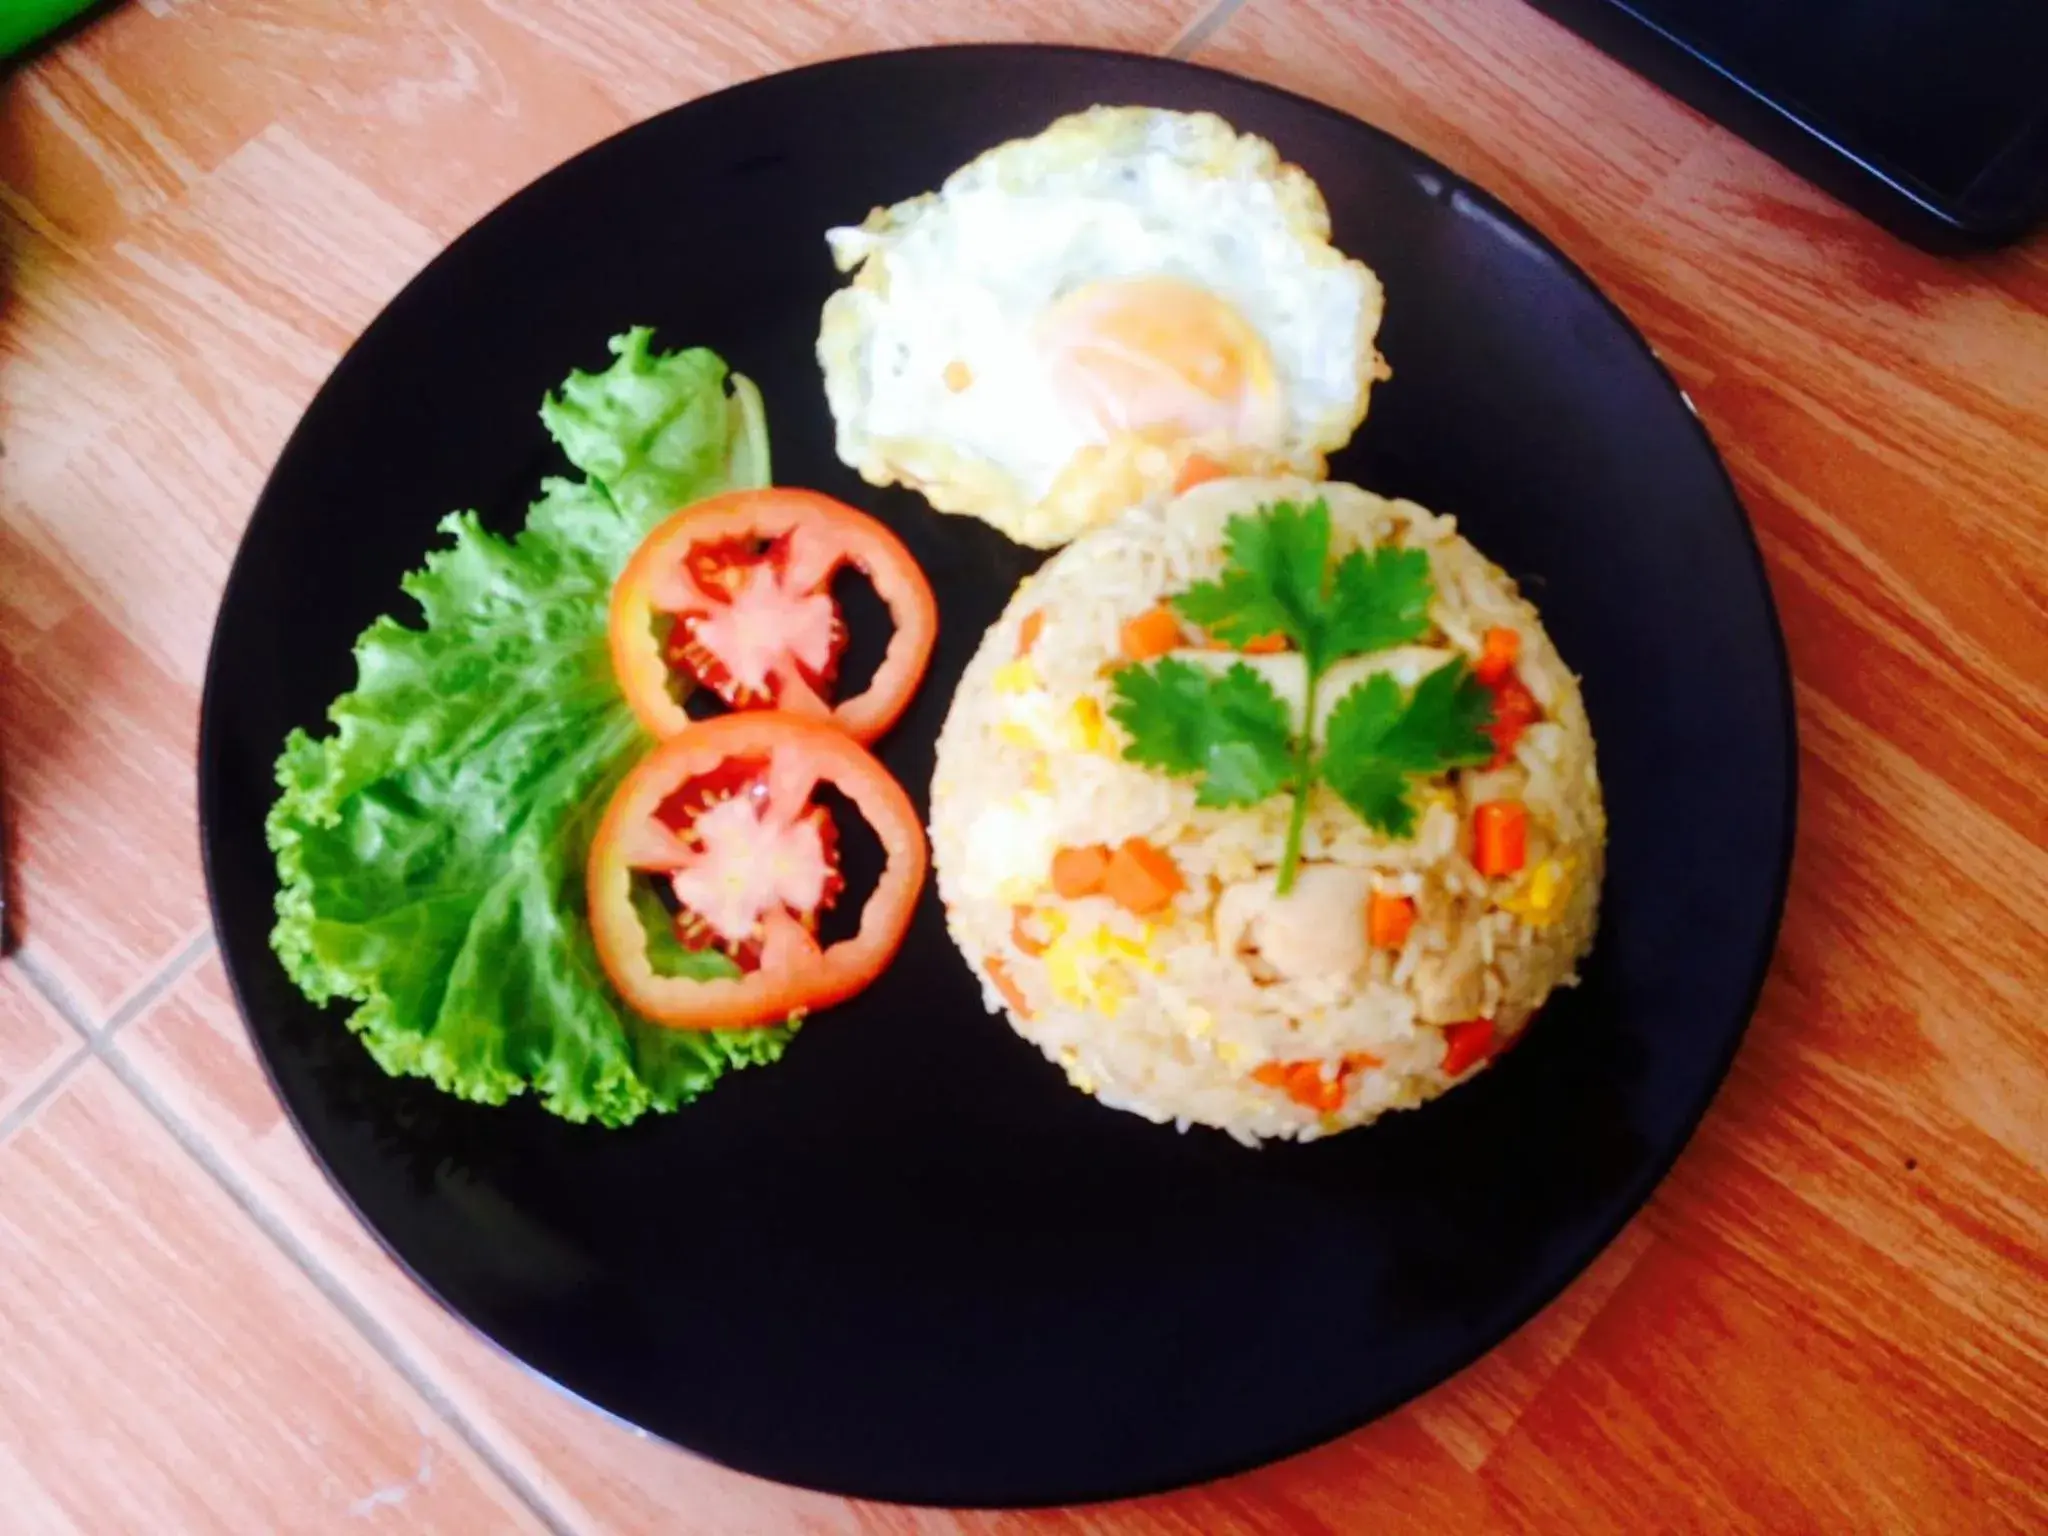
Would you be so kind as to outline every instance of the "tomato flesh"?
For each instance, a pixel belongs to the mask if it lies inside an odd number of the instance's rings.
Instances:
[[[764,754],[729,758],[677,785],[660,802],[652,814],[672,831],[683,834],[708,807],[739,793],[764,794],[769,760]]]
[[[688,949],[718,949],[748,971],[759,967],[765,916],[778,904],[815,937],[820,916],[846,888],[839,860],[839,831],[826,807],[809,803],[790,817],[771,815],[768,799],[768,757],[735,757],[677,787],[654,811],[655,818],[677,835],[682,861],[665,875],[675,905],[674,932]]]
[[[691,545],[681,558],[684,570],[706,603],[676,613],[664,653],[668,664],[688,680],[709,688],[733,710],[772,707],[794,673],[816,695],[830,692],[847,639],[843,618],[827,590],[798,591],[789,576],[790,534],[763,541],[739,536],[708,540]]]

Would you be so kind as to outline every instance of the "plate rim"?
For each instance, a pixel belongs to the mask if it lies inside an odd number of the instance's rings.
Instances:
[[[927,1508],[1021,1509],[1094,1506],[1206,1485],[1299,1456],[1382,1420],[1461,1374],[1520,1332],[1585,1274],[1639,1214],[1691,1144],[1724,1085],[1754,1019],[1779,948],[1794,870],[1801,778],[1795,682],[1781,616],[1754,522],[1717,444],[1687,392],[1634,321],[1570,254],[1490,190],[1385,128],[1333,105],[1256,77],[1169,55],[1067,43],[957,42],[868,50],[736,80],[633,121],[556,163],[494,203],[412,272],[347,346],[307,402],[272,462],[240,532],[211,625],[195,741],[197,833],[209,918],[231,997],[262,1074],[300,1144],[355,1221],[407,1278],[468,1333],[536,1382],[620,1427],[732,1471],[828,1495]],[[1785,776],[1769,904],[1738,1019],[1669,1149],[1657,1148],[1613,1196],[1614,1217],[1533,1292],[1533,1300],[1417,1382],[1275,1448],[1233,1459],[1188,1477],[958,1502],[906,1490],[850,1489],[788,1479],[736,1464],[635,1422],[560,1381],[519,1355],[442,1295],[370,1219],[311,1136],[263,1044],[226,933],[215,855],[215,827],[233,813],[224,803],[221,771],[223,630],[231,593],[255,576],[244,569],[256,521],[281,517],[285,502],[273,499],[283,467],[303,449],[309,422],[339,380],[362,365],[366,344],[390,325],[427,274],[487,232],[516,203],[569,178],[637,132],[739,95],[890,60],[922,56],[966,56],[997,61],[1067,57],[1116,62],[1193,79],[1225,81],[1372,138],[1419,176],[1430,176],[1537,251],[1564,279],[1588,295],[1655,371],[1685,410],[1689,430],[1711,465],[1741,536],[1768,633]],[[352,1309],[368,1318],[370,1341],[385,1355],[389,1331],[351,1292]],[[347,1027],[332,1002],[320,1006],[341,1029]]]

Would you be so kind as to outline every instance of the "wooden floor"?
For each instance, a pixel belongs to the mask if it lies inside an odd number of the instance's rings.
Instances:
[[[2048,243],[1965,263],[1908,251],[1513,0],[856,0],[135,0],[0,84],[0,752],[22,952],[0,970],[0,1527],[10,1532],[563,1531],[1993,1531],[2048,1530],[2048,382]],[[224,992],[197,871],[192,758],[197,690],[218,589],[266,467],[350,337],[452,235],[545,167],[635,119],[722,84],[802,61],[903,43],[1025,36],[1181,53],[1321,98],[1402,135],[1503,195],[1586,265],[1657,344],[1723,448],[1756,521],[1792,648],[1804,745],[1802,831],[1782,950],[1750,1039],[1704,1129],[1645,1213],[1562,1300],[1495,1354],[1407,1410],[1326,1449],[1210,1489],[1081,1513],[947,1516],[790,1493],[642,1441],[534,1383],[424,1301],[345,1214],[280,1119]]]

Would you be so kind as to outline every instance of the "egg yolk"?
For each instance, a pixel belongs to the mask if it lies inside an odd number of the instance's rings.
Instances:
[[[1239,443],[1268,443],[1278,436],[1283,418],[1273,360],[1262,338],[1237,309],[1199,286],[1170,277],[1096,281],[1058,299],[1041,317],[1037,334],[1057,393],[1077,415],[1091,422],[1107,440],[1126,435],[1173,439],[1220,437]]]

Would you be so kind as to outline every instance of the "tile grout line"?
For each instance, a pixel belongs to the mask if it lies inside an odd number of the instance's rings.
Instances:
[[[16,1131],[22,1128],[94,1054],[88,1041],[78,1041],[67,1055],[18,1103],[4,1115],[0,1115],[0,1144],[6,1143]]]
[[[283,1219],[277,1216],[173,1110],[110,1039],[96,1039],[90,1048],[192,1158],[393,1370],[539,1521],[552,1536],[574,1536],[574,1528],[553,1509],[530,1479],[516,1468],[470,1423],[444,1391],[337,1276],[333,1275]]]
[[[1190,21],[1163,51],[1165,56],[1185,61],[1203,47],[1249,0],[1217,0],[1216,4]]]
[[[70,992],[60,979],[46,969],[34,951],[24,948],[15,951],[9,958],[11,963],[41,997],[74,1031],[89,1046],[96,1034],[87,1010]]]
[[[145,1012],[214,949],[214,936],[209,928],[196,935],[96,1029],[84,1008],[62,983],[30,954],[11,956],[29,982],[82,1038],[75,1050],[0,1121],[0,1143],[31,1118],[84,1063],[98,1058],[259,1230],[311,1282],[317,1291],[427,1405],[430,1412],[460,1439],[553,1536],[573,1536],[574,1528],[557,1514],[528,1477],[510,1465],[338,1277],[333,1275],[280,1217],[276,1216],[171,1108],[122,1053],[113,1037],[122,1027]]]
[[[209,926],[200,931],[159,968],[158,972],[119,1005],[99,1028],[98,1037],[101,1042],[107,1041],[124,1026],[142,1014],[215,949],[213,929]]]
[[[158,967],[157,971],[113,1010],[102,1024],[93,1025],[90,1012],[70,991],[63,981],[31,950],[18,951],[10,958],[35,991],[89,1044],[110,1035],[148,1008],[215,946],[211,927],[202,929]]]

